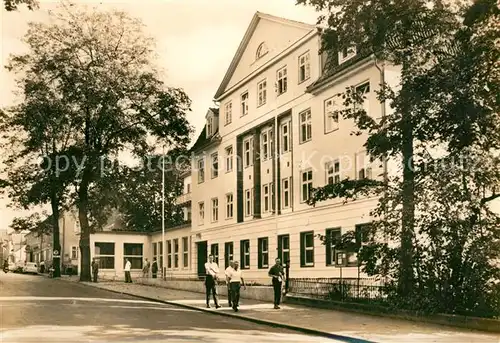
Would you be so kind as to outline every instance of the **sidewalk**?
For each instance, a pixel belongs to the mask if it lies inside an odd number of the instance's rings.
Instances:
[[[222,295],[220,299],[222,307],[216,310],[215,307],[208,309],[206,307],[204,294],[183,291],[136,284],[127,284],[120,282],[105,282],[95,283],[81,282],[86,285],[112,291],[150,299],[207,312],[240,318],[264,324],[282,326],[298,329],[304,332],[320,332],[324,335],[330,334],[332,338],[351,337],[374,342],[463,342],[500,343],[500,336],[494,334],[465,330],[452,327],[407,321],[338,311],[283,304],[280,310],[274,310],[272,304],[245,299],[241,301],[240,311],[236,313],[228,306],[227,298]],[[74,276],[60,279],[65,281],[80,282]]]

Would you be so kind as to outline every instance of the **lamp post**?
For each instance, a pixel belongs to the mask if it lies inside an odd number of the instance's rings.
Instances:
[[[162,273],[164,281],[166,278],[166,266],[165,262],[166,258],[166,254],[165,233],[165,160],[164,162],[165,156],[165,148],[163,145],[162,154]]]

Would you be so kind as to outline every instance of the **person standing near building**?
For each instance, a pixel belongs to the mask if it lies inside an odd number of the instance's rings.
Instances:
[[[125,275],[125,283],[132,283],[131,274],[131,263],[129,259],[127,258],[126,257],[126,261],[124,269]]]
[[[243,278],[241,269],[239,267],[239,263],[236,261],[233,262],[233,267],[228,276],[230,284],[231,293],[231,297],[232,307],[235,312],[238,312],[241,285],[246,291],[246,286]]]
[[[158,266],[156,257],[155,256],[151,267],[152,274],[152,278],[156,279],[157,278]]]
[[[282,265],[281,264],[281,260],[278,258],[276,258],[275,263],[275,265],[271,267],[268,273],[269,276],[272,277],[272,281],[274,293],[274,309],[280,309],[281,296],[282,288],[282,283],[284,278],[284,274]]]
[[[98,264],[95,258],[94,258],[91,265],[93,278],[93,282],[97,283],[98,277],[98,271],[99,269]]]
[[[206,304],[207,308],[211,308],[209,303],[211,293],[213,296],[216,309],[221,307],[218,302],[216,285],[217,279],[217,275],[219,272],[219,268],[217,264],[214,260],[214,256],[209,254],[209,260],[205,264],[206,276],[205,280],[206,292]]]
[[[226,278],[226,282],[228,295],[228,303],[229,307],[232,307],[231,288],[230,285],[230,280],[229,276],[232,271],[233,271],[234,263],[233,261],[230,261],[228,266],[225,271]]]
[[[143,271],[143,278],[147,278],[149,277],[150,263],[146,257],[144,264]]]

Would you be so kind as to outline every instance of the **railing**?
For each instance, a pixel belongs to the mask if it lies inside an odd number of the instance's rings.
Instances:
[[[190,191],[189,193],[185,193],[181,195],[179,195],[176,199],[176,203],[177,205],[181,205],[186,203],[191,202],[192,198],[192,194]]]
[[[183,222],[176,225],[167,224],[166,227],[166,229],[175,230],[175,229],[179,229],[183,228],[190,227],[192,222],[191,220],[184,220]]]
[[[295,294],[320,299],[326,300],[347,302],[351,301],[356,302],[383,302],[385,298],[385,288],[383,282],[370,278],[307,278],[291,278],[289,281],[289,292]]]

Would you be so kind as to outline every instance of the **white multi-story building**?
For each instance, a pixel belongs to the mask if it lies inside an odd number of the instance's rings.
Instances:
[[[355,128],[354,122],[340,118],[332,113],[337,106],[342,106],[341,101],[336,95],[350,85],[364,90],[366,99],[363,105],[370,116],[380,119],[385,109],[377,99],[375,92],[384,77],[385,81],[397,78],[397,69],[378,65],[374,59],[351,50],[340,52],[337,65],[326,74],[324,55],[319,54],[321,42],[320,30],[314,26],[256,12],[215,96],[220,108],[207,110],[205,127],[192,149],[196,157],[192,169],[192,227],[194,258],[199,274],[204,274],[203,267],[207,254],[212,253],[224,268],[231,259],[238,260],[249,278],[264,278],[276,257],[288,262],[294,277],[351,277],[357,276],[358,270],[355,254],[347,254],[341,262],[333,248],[323,246],[317,235],[338,234],[357,229],[370,222],[369,212],[376,205],[377,199],[363,199],[346,203],[341,199],[324,201],[313,207],[306,204],[311,188],[333,183],[345,178],[382,178],[385,171],[383,163],[371,160],[363,147],[367,136],[351,134]]]
[[[101,261],[101,274],[122,276],[125,256],[133,259],[133,268],[139,276],[145,258],[157,258],[161,270],[165,268],[167,276],[188,277],[205,274],[204,265],[208,254],[213,253],[222,270],[232,260],[238,260],[248,280],[267,279],[267,271],[277,256],[290,265],[290,277],[358,277],[356,254],[335,251],[333,247],[324,245],[317,235],[338,235],[349,230],[358,230],[371,221],[369,213],[377,203],[377,199],[361,199],[345,203],[343,199],[326,200],[313,207],[306,204],[311,188],[337,182],[344,178],[382,178],[387,168],[379,161],[372,161],[363,147],[367,136],[351,134],[355,128],[354,122],[337,117],[333,111],[343,104],[335,95],[352,85],[365,92],[364,108],[372,118],[381,118],[388,109],[376,99],[376,91],[382,81],[397,85],[398,68],[377,63],[374,59],[350,49],[339,52],[337,66],[325,69],[325,57],[320,54],[321,31],[315,26],[256,12],[214,98],[220,107],[208,109],[204,128],[191,149],[194,156],[191,172],[184,175],[184,190],[177,202],[185,208],[185,224],[165,230],[164,245],[161,231],[151,233],[101,232],[91,235],[91,255]]]

